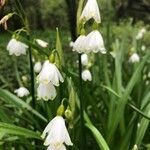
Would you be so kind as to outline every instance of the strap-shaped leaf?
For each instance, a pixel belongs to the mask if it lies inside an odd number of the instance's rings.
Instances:
[[[19,127],[15,125],[4,123],[0,122],[0,134],[8,134],[21,136],[25,136],[26,138],[30,138],[41,139],[40,134],[35,132],[28,129],[22,128],[24,127]]]
[[[47,122],[47,119],[34,109],[28,104],[21,99],[16,96],[10,92],[6,90],[2,89],[0,89],[0,95],[1,99],[2,99],[8,103],[14,104],[16,107],[21,107],[22,109],[26,109],[39,118],[44,121]]]

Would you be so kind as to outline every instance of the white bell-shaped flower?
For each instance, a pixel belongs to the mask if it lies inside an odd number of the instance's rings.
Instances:
[[[74,144],[71,141],[69,134],[65,125],[65,120],[60,116],[56,116],[55,118],[51,120],[49,124],[48,124],[43,132],[42,136],[40,136],[44,139],[45,139],[44,145],[47,146],[49,146],[49,150],[51,148],[55,150],[65,150],[64,144],[69,145],[67,146],[71,146]]]
[[[13,55],[13,54],[17,56],[20,56],[21,54],[25,55],[26,53],[26,51],[28,47],[27,45],[21,42],[16,40],[16,38],[15,40],[14,38],[10,40],[7,46],[7,50],[9,51],[9,55]]]
[[[146,30],[143,26],[143,28],[139,30],[138,34],[136,36],[136,40],[138,40],[142,39],[146,31]]]
[[[83,66],[89,65],[88,64],[88,55],[86,54],[82,54],[81,57],[81,61]]]
[[[100,13],[98,5],[96,0],[88,0],[84,8],[80,17],[80,20],[86,20],[87,21],[92,18],[98,23],[102,22],[101,21]]]
[[[36,39],[35,41],[36,41],[38,45],[44,48],[48,47],[48,43],[40,39]]]
[[[91,32],[87,35],[86,46],[86,48],[88,52],[92,52],[96,53],[100,51],[103,55],[104,54],[106,53],[106,50],[104,46],[104,42],[102,36],[98,30],[95,30]]]
[[[136,63],[140,61],[140,58],[138,54],[136,53],[134,53],[130,56],[129,61],[129,62],[134,63]]]
[[[85,69],[82,73],[82,79],[85,81],[92,81],[92,76],[90,71],[86,69],[86,71]]]
[[[86,51],[86,36],[84,35],[80,35],[76,40],[73,45],[73,51],[75,51],[79,53],[85,53]]]
[[[20,87],[20,88],[15,90],[14,93],[16,93],[18,97],[22,97],[27,96],[30,94],[28,90],[29,89],[27,89],[24,87]]]
[[[41,71],[42,67],[42,66],[41,62],[36,62],[34,66],[34,70],[37,74],[38,73]]]
[[[142,45],[141,48],[142,51],[145,51],[146,49],[145,45]]]
[[[54,84],[52,85],[59,86],[59,81],[62,82],[64,82],[64,80],[62,76],[59,71],[55,65],[56,64],[51,63],[47,60],[48,61],[45,61],[41,71],[38,76],[38,79],[39,83],[43,83],[46,84],[50,83],[50,82]]]
[[[61,145],[56,146],[58,145],[55,146],[53,145],[48,146],[47,150],[66,150],[66,149],[65,145],[61,144]]]
[[[53,84],[51,82],[47,84],[40,83],[37,89],[37,93],[38,99],[44,99],[45,101],[52,100],[55,98],[57,93],[56,94],[56,90]]]

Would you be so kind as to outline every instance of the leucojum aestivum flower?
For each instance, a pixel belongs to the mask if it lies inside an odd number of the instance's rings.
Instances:
[[[87,0],[87,1],[79,18],[80,24],[80,32],[78,38],[71,44],[72,50],[78,52],[81,57],[80,63],[82,64],[80,72],[81,80],[88,81],[92,81],[92,74],[90,70],[91,65],[89,65],[90,57],[91,53],[96,53],[100,52],[101,54],[105,54],[106,52],[102,35],[101,34],[98,29],[98,26],[101,22],[100,11],[96,0]],[[53,54],[53,50],[51,55],[45,59],[42,66],[42,61],[38,61],[34,62],[34,68],[32,68],[37,75],[37,85],[38,83],[37,92],[37,98],[41,100],[42,99],[45,101],[56,99],[57,93],[56,87],[60,86],[60,83],[64,83],[64,79],[55,61],[55,55],[53,60],[52,58]],[[67,118],[67,114],[70,118],[71,111],[69,109],[69,103],[65,112],[63,102],[63,100],[57,111],[57,115],[50,121],[44,130],[41,136],[44,141],[44,145],[47,146],[47,150],[66,150],[67,146],[73,146],[69,133],[66,126],[65,122]],[[12,36],[12,38],[7,45],[7,49],[10,55],[20,56],[21,55],[25,55],[29,53],[31,57],[31,46],[24,43],[20,40],[17,36]],[[19,97],[23,97],[29,95],[29,91],[23,86],[18,89],[14,91]],[[40,39],[34,39],[34,44],[37,44],[41,48],[48,48],[50,44]],[[93,19],[93,27],[91,31],[86,30],[85,23],[92,19]],[[2,19],[0,23],[7,29],[7,20],[10,18],[7,16]],[[31,61],[30,65],[32,65],[32,59]],[[83,114],[83,109],[82,112]]]

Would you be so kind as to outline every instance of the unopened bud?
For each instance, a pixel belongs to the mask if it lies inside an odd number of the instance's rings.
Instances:
[[[138,148],[136,144],[135,144],[132,150],[138,150]]]
[[[63,104],[62,104],[58,107],[57,111],[57,115],[60,116],[61,116],[65,113],[64,112],[65,109]]]
[[[55,54],[53,52],[49,57],[49,61],[52,63],[55,63]]]
[[[71,110],[68,108],[67,108],[65,112],[65,117],[68,119],[72,119],[73,115]]]

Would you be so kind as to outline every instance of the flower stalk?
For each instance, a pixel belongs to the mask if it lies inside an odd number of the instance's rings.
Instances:
[[[78,65],[79,69],[79,92],[80,106],[80,113],[81,127],[81,137],[80,150],[84,150],[85,149],[86,141],[85,129],[84,122],[84,109],[83,94],[83,89],[82,74],[82,65],[81,58],[81,54],[78,54],[79,66]]]
[[[31,83],[31,87],[32,101],[32,107],[35,108],[36,108],[35,97],[35,90],[34,77],[34,68],[32,58],[32,52],[30,44],[28,49],[29,51],[29,58],[30,72]],[[30,34],[28,33],[27,37],[30,42]]]

